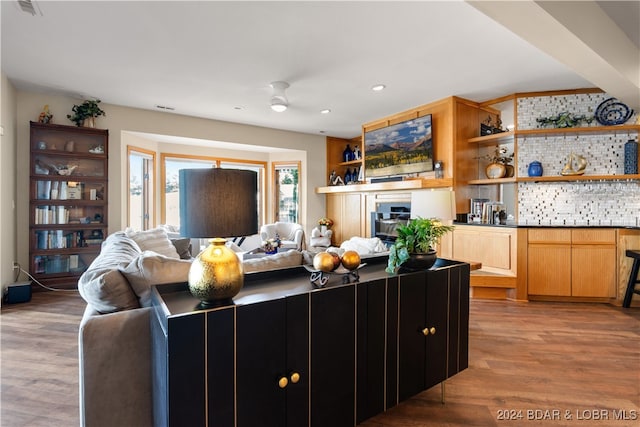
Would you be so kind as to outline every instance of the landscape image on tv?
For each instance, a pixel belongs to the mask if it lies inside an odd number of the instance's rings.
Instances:
[[[365,169],[366,177],[385,177],[418,173],[433,170],[432,116],[426,115],[421,117],[365,133],[364,137],[365,155]]]

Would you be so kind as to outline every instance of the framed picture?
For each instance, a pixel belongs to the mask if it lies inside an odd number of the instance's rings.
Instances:
[[[418,118],[412,119],[390,126],[364,133],[365,157],[365,174],[367,178],[378,177],[386,177],[434,171],[432,129],[432,117],[430,114]]]

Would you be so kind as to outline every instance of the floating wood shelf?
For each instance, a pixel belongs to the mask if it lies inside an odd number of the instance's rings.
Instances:
[[[513,183],[517,182],[515,177],[507,177],[509,178],[480,179],[474,180],[470,180],[467,184],[474,185],[495,184]]]
[[[496,143],[512,139],[519,136],[530,136],[534,137],[543,136],[566,135],[574,135],[588,133],[596,133],[636,132],[640,132],[640,125],[618,125],[616,126],[600,126],[586,127],[564,128],[554,128],[532,129],[510,131],[484,136],[476,137],[468,139],[468,143],[475,143],[479,144],[488,143]]]
[[[552,176],[530,177],[518,177],[517,182],[552,182],[575,181],[615,181],[640,180],[640,174],[628,174],[626,175],[584,175]]]
[[[396,181],[361,184],[354,184],[337,186],[317,187],[315,191],[319,194],[336,193],[361,192],[400,190],[413,190],[435,188],[444,188],[453,186],[453,178],[433,179],[417,178],[419,179],[408,179],[401,181]]]

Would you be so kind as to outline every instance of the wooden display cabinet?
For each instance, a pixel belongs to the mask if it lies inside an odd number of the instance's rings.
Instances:
[[[344,182],[345,178],[347,171],[353,172],[354,168],[360,171],[364,166],[364,147],[361,140],[361,137],[357,137],[350,139],[346,139],[331,137],[327,137],[326,141],[327,151],[327,178],[326,185],[330,187],[329,177],[334,171],[337,176],[341,177]],[[354,160],[345,161],[343,154],[348,145],[352,151],[357,147],[359,151],[359,158]]]
[[[100,252],[101,244],[107,234],[108,156],[108,130],[30,122],[30,172],[29,269],[34,278],[46,285],[58,285],[75,286],[79,277]]]

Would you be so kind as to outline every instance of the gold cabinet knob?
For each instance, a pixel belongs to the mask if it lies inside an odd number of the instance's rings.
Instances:
[[[288,379],[284,376],[280,378],[278,382],[278,386],[282,389],[284,389],[288,384]]]
[[[431,327],[429,331],[432,335],[435,335],[436,331],[436,328],[435,327]]]
[[[290,377],[291,383],[298,383],[298,382],[300,379],[300,374],[296,372],[293,372]]]
[[[424,336],[428,336],[429,334],[429,330],[428,328],[424,328],[422,331],[422,332]]]

